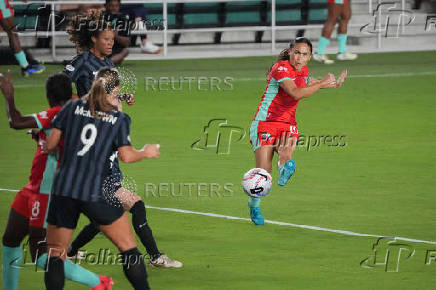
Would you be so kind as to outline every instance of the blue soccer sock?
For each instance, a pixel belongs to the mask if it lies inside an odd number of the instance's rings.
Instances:
[[[260,200],[260,198],[250,197],[249,196],[249,200],[248,203],[249,207],[253,208],[254,207],[259,207],[260,205],[261,198]]]
[[[20,51],[20,52],[14,54],[15,57],[19,64],[22,68],[26,68],[29,65],[25,55],[24,51]]]
[[[339,53],[341,54],[346,52],[346,46],[347,38],[347,34],[338,34],[337,37]]]
[[[94,273],[89,271],[67,259],[65,259],[64,267],[65,277],[70,280],[76,282],[86,285],[92,288],[100,284],[100,280],[99,276]],[[45,253],[38,258],[36,263],[39,268],[45,269],[47,260],[47,254]]]
[[[322,55],[325,53],[325,49],[326,49],[330,41],[329,39],[321,36],[319,39],[318,44],[317,50],[317,54]]]
[[[2,281],[3,289],[8,290],[14,290],[18,289],[18,285],[20,269],[21,264],[22,260],[22,252],[21,247],[8,247],[2,244],[2,271],[3,277],[2,275],[3,280]]]

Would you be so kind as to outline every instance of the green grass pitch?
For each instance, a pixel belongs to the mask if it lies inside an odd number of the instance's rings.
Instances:
[[[277,187],[277,169],[273,169],[273,191],[260,203],[265,219],[376,235],[397,236],[436,242],[436,51],[403,53],[363,54],[354,62],[338,62],[328,67],[312,62],[308,66],[313,77],[322,77],[329,71],[338,74],[347,67],[350,76],[341,89],[323,90],[300,102],[296,117],[301,135],[316,137],[320,145],[309,148],[301,145],[294,154],[298,171],[286,187]],[[270,224],[260,227],[244,221],[149,209],[148,218],[160,250],[185,263],[182,269],[148,269],[149,283],[154,289],[434,289],[436,281],[436,245],[403,241],[373,248],[377,238],[349,236],[341,234]],[[138,192],[148,205],[248,218],[247,197],[241,190],[240,181],[243,173],[255,165],[247,134],[240,142],[232,141],[229,154],[216,154],[216,148],[193,150],[190,146],[202,137],[204,127],[212,119],[227,119],[228,125],[248,129],[266,84],[265,73],[276,58],[268,57],[245,58],[124,62],[123,66],[134,72],[138,80],[135,105],[124,110],[132,117],[131,135],[134,146],[161,142],[161,158],[122,166],[123,172],[136,182]],[[4,110],[0,115],[0,188],[19,189],[27,183],[35,144],[25,132],[10,130]],[[59,71],[62,67],[49,65],[45,74],[25,79],[19,75],[17,67],[0,67],[2,74],[9,68],[13,69],[17,107],[26,115],[47,108],[44,91],[45,80],[50,73]],[[150,77],[183,77],[232,78],[216,87],[203,80],[199,90],[195,81],[174,84],[175,90],[164,80],[160,89],[152,90]],[[114,289],[131,289],[119,266],[82,264],[96,273],[113,276],[115,282]],[[26,265],[20,273],[20,289],[43,289],[43,274]],[[0,190],[0,231],[3,232],[14,193]],[[84,248],[90,253],[106,248],[117,254],[117,250],[102,234]],[[325,136],[344,136],[345,146],[327,146]],[[66,289],[88,289],[71,282],[66,282]],[[147,183],[156,185],[167,183],[153,193]],[[388,272],[383,261],[388,250]],[[397,270],[394,262],[401,247]],[[88,219],[81,217],[80,228]],[[211,131],[210,138],[216,138],[216,131]],[[361,266],[363,259],[373,257]],[[188,183],[195,183],[190,192]],[[148,76],[148,87],[144,84]]]

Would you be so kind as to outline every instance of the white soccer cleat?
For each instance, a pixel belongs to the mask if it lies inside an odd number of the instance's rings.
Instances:
[[[155,267],[174,268],[180,268],[184,265],[180,262],[175,260],[170,259],[167,255],[163,254],[162,253],[159,257],[153,260],[151,258],[148,265],[151,266]]]
[[[324,64],[333,64],[334,62],[334,61],[329,59],[325,54],[320,55],[321,54],[316,54],[313,54],[313,59],[318,62],[320,62]]]
[[[355,60],[357,58],[357,54],[346,52],[344,53],[338,53],[337,55],[337,59],[340,60]]]

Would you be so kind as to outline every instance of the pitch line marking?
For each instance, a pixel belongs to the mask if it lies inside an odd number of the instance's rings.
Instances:
[[[411,72],[397,73],[375,74],[370,74],[352,75],[348,75],[347,78],[375,78],[398,77],[407,77],[411,76],[430,75],[435,75],[436,71],[429,71],[427,72],[417,72],[413,73]],[[39,87],[43,87],[46,85],[36,84],[37,85],[29,84],[17,84],[13,86],[16,88],[28,88],[33,87],[31,88]],[[265,78],[234,78],[234,81],[264,81],[267,79]],[[179,82],[186,83],[190,81],[188,80],[180,80],[176,77],[173,78]],[[321,78],[323,77],[318,77]]]
[[[420,243],[431,244],[436,245],[436,241],[429,241],[409,238],[405,237],[389,236],[370,234],[364,234],[350,231],[319,227],[318,226],[304,225],[285,222],[275,221],[269,220],[265,220],[265,224],[272,224],[282,226],[288,226],[296,228],[306,229],[327,232],[350,236],[365,237],[372,237],[379,238],[384,237],[393,238],[397,240]],[[146,208],[180,213],[206,216],[210,217],[227,219],[232,220],[238,220],[251,222],[251,220],[247,218],[238,217],[219,214],[194,211],[172,208],[165,208],[146,205]],[[18,192],[19,190],[0,188],[0,191]]]
[[[364,74],[358,75],[360,74],[352,75],[348,75],[347,78],[377,78],[398,77],[404,77],[426,75],[435,75],[436,71],[429,71],[427,72],[419,72],[411,73],[413,72],[407,73],[408,72],[402,73],[396,73],[376,74]],[[235,78],[234,81],[262,81],[266,80],[266,78]],[[317,78],[321,78],[323,77],[319,77]]]
[[[275,221],[269,220],[265,220],[265,223],[283,226],[288,226],[298,228],[313,230],[319,231],[328,232],[350,236],[365,237],[373,237],[378,238],[385,237],[394,238],[397,240],[420,243],[431,244],[436,245],[436,241],[429,241],[409,238],[405,237],[389,236],[370,234],[365,234],[348,231],[344,230],[340,230],[308,225],[303,225],[285,222]],[[182,213],[200,215],[218,218],[247,221],[251,222],[251,220],[247,218],[238,217],[219,214],[193,211],[180,209],[170,208],[166,208],[150,206],[146,206],[146,208]]]
[[[15,192],[19,192],[19,190],[10,189],[0,188],[0,191],[4,191]]]

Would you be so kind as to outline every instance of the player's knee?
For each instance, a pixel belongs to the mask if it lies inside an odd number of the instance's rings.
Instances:
[[[61,257],[66,256],[67,250],[67,248],[58,244],[47,244],[47,252],[50,257]]]
[[[348,23],[351,18],[351,12],[347,13],[345,13],[341,15],[341,19],[340,20],[341,24],[348,24]]]
[[[22,237],[13,233],[13,231],[5,231],[4,235],[3,233],[2,241],[3,245],[7,246],[8,247],[19,247],[24,237]]]

